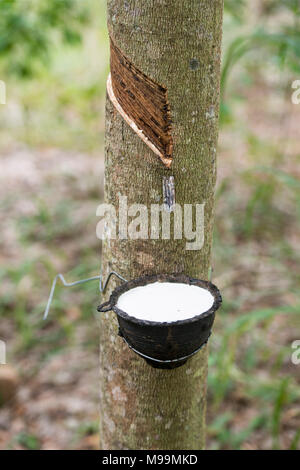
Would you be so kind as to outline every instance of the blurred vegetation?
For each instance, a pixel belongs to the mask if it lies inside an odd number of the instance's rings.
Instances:
[[[298,0],[225,0],[224,43],[221,89],[222,93],[220,151],[214,246],[214,278],[223,291],[224,305],[218,316],[211,343],[209,383],[208,430],[210,448],[300,448],[300,371],[290,363],[291,343],[300,328],[299,266],[300,256],[297,248],[300,216],[300,184],[296,170],[299,159],[298,135],[279,135],[281,128],[290,129],[286,121],[292,81],[300,76],[300,12]],[[85,152],[85,158],[99,159],[103,145],[105,82],[108,70],[108,52],[104,0],[3,1],[0,8],[0,78],[7,83],[8,102],[5,113],[0,118],[3,150],[22,145],[39,151],[43,159],[43,150],[57,147],[66,152]],[[90,311],[99,299],[94,285],[85,285],[71,291],[58,288],[49,321],[42,323],[41,315],[48,292],[48,285],[60,266],[69,279],[77,279],[98,273],[99,261],[95,254],[99,248],[97,240],[87,236],[95,231],[94,213],[99,200],[98,181],[90,175],[89,183],[82,189],[79,175],[62,175],[62,198],[56,177],[46,176],[37,198],[34,187],[26,197],[34,202],[34,214],[19,214],[13,223],[22,257],[21,262],[2,264],[0,278],[5,288],[0,300],[0,318],[7,321],[17,333],[13,354],[17,359],[38,351],[39,361],[33,368],[41,368],[52,356],[61,354],[76,342],[77,327],[89,326],[83,346],[97,354],[97,337]],[[13,442],[30,449],[43,447],[35,432],[20,432]],[[4,197],[0,206],[11,214],[25,194]],[[78,438],[96,430],[93,420],[78,424]],[[85,210],[81,217],[73,217],[84,206]]]
[[[58,32],[62,41],[68,44],[76,44],[81,40],[80,27],[88,21],[88,10],[79,0],[53,0],[49,2],[46,0],[39,0],[38,2],[34,0],[2,0],[1,6],[0,27],[1,32],[0,45],[0,52],[1,56],[8,59],[4,62],[6,67],[7,72],[17,75],[21,79],[28,78],[38,73],[40,62],[47,66],[50,58],[52,45],[55,40]]]
[[[105,91],[105,78],[108,72],[108,53],[105,8],[105,0],[55,0],[50,2],[46,0],[7,0],[1,2],[0,31],[0,77],[7,83],[8,111],[4,119],[0,119],[2,143],[10,145],[12,138],[17,137],[28,144],[46,146],[51,145],[82,150],[97,150],[99,143],[99,136],[103,135],[103,122],[101,118]],[[8,135],[7,131],[12,129],[13,133]]]

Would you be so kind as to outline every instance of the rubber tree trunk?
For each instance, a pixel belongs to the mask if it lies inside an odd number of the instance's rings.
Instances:
[[[162,203],[162,182],[164,176],[174,176],[177,205],[205,203],[204,244],[200,250],[186,250],[186,240],[138,240],[124,239],[106,240],[103,244],[103,275],[114,269],[128,280],[146,274],[181,272],[198,278],[207,279],[210,266],[218,125],[220,64],[223,4],[223,0],[126,0],[108,0],[108,27],[110,36],[126,58],[148,77],[167,88],[172,124],[172,136],[174,143],[172,168],[167,169],[156,155],[132,130],[107,98],[106,107],[106,146],[105,201],[119,208],[119,196],[128,196],[128,206],[135,203],[147,205]],[[173,370],[152,369],[145,361],[130,350],[119,336],[115,314],[111,313],[102,314],[100,346],[100,425],[101,445],[102,449],[202,449],[205,444],[205,425],[207,358],[207,346],[183,366]],[[115,281],[106,293],[105,301],[119,281]]]

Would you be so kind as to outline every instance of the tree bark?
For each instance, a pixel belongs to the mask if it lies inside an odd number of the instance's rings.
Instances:
[[[164,176],[174,176],[176,204],[205,204],[205,235],[203,247],[197,251],[186,251],[186,240],[140,240],[120,239],[104,241],[102,270],[104,278],[113,269],[128,280],[147,274],[181,272],[194,277],[207,279],[209,270],[212,234],[214,191],[216,175],[216,153],[218,129],[220,62],[222,27],[223,0],[127,0],[108,0],[108,27],[110,37],[126,57],[147,76],[167,89],[172,123],[172,135],[174,143],[172,168],[167,169],[158,158],[132,130],[116,110],[108,97],[106,104],[106,141],[105,202],[119,208],[119,195],[128,196],[128,206],[134,203],[145,204],[150,211],[150,204],[162,203],[162,182]],[[206,346],[182,367],[172,370],[153,369],[141,358],[130,350],[119,336],[116,317],[111,311],[101,316],[100,361],[100,425],[101,447],[105,449],[202,449],[205,444],[205,427],[207,352]],[[104,301],[119,281],[111,282]]]

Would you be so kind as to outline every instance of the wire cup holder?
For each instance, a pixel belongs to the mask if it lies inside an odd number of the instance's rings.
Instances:
[[[43,319],[47,319],[55,292],[56,283],[60,279],[65,287],[70,287],[99,279],[99,292],[104,293],[113,275],[124,282],[113,290],[109,300],[103,303],[97,308],[98,312],[104,312],[113,311],[117,316],[119,327],[119,334],[130,349],[145,360],[151,367],[162,369],[174,369],[186,363],[188,359],[201,350],[207,343],[210,336],[216,312],[222,302],[222,297],[217,287],[209,281],[191,278],[183,274],[162,274],[145,276],[128,281],[115,271],[111,271],[104,283],[102,275],[95,276],[69,283],[65,279],[62,274],[57,274],[53,281]],[[119,296],[129,290],[139,286],[143,286],[155,282],[183,283],[207,289],[214,296],[214,302],[211,309],[187,319],[173,322],[158,322],[143,320],[134,317],[118,308],[117,304]]]
[[[107,287],[110,280],[113,275],[126,283],[126,279],[116,272],[112,270],[108,275],[108,276],[104,284],[102,275],[95,276],[69,283],[65,279],[63,275],[59,273],[55,277],[52,284],[46,308],[44,312],[43,319],[46,320],[49,314],[49,313],[53,299],[56,286],[58,280],[61,280],[64,287],[71,287],[92,281],[99,280],[99,290],[101,293],[105,293]]]

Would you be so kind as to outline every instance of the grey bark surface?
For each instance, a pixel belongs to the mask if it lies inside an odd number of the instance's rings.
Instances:
[[[194,277],[207,279],[210,265],[218,127],[220,66],[223,0],[127,0],[108,0],[108,23],[109,33],[123,53],[144,73],[167,88],[172,120],[172,135],[174,142],[173,164],[170,170],[166,169],[158,158],[136,135],[118,113],[108,98],[106,104],[106,142],[105,201],[118,208],[120,195],[127,196],[129,206],[134,203],[145,204],[150,211],[150,204],[162,203],[162,177],[174,175],[177,205],[205,203],[205,241],[200,251],[186,251],[186,240],[106,240],[103,244],[103,275],[114,269],[128,280],[146,274],[181,272]],[[101,316],[100,361],[100,436],[102,449],[202,449],[205,444],[205,424],[207,357],[207,346],[183,366],[173,370],[153,369],[127,347],[118,335],[117,321],[113,312]],[[107,300],[111,291],[119,282],[115,280],[110,286],[103,300]]]

